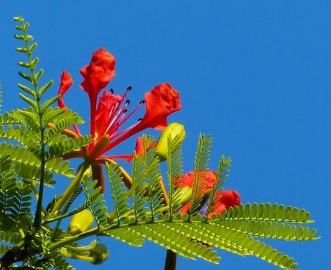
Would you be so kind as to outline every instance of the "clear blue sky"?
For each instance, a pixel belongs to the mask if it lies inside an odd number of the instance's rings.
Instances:
[[[184,147],[186,172],[191,169],[197,137],[200,132],[212,134],[213,140],[211,168],[215,168],[221,153],[232,157],[233,164],[226,188],[239,190],[243,202],[276,202],[310,210],[321,240],[307,243],[268,241],[274,246],[295,258],[301,270],[325,269],[328,263],[331,223],[330,219],[331,145],[331,52],[331,2],[327,0],[311,1],[257,1],[223,1],[219,0],[199,1],[185,0],[149,1],[145,0],[133,1],[70,1],[58,0],[54,1],[3,1],[0,5],[0,31],[1,35],[0,52],[0,76],[4,93],[4,109],[11,109],[22,104],[18,97],[18,80],[16,62],[21,59],[15,49],[13,16],[22,15],[32,24],[31,31],[39,43],[37,53],[41,60],[39,65],[45,69],[45,78],[55,78],[54,94],[58,89],[60,72],[65,69],[71,73],[76,82],[66,102],[88,120],[88,106],[86,94],[77,86],[81,81],[79,69],[88,63],[92,52],[102,46],[113,53],[117,60],[116,77],[110,84],[118,93],[132,84],[131,100],[138,102],[142,99],[144,92],[161,82],[170,82],[181,94],[183,110],[170,119],[186,125],[187,137]],[[132,248],[119,242],[103,240],[110,245],[110,260],[94,269],[163,269],[164,249],[148,243],[142,248]],[[179,260],[179,270],[222,269],[227,270],[256,269],[271,270],[277,268],[258,259],[237,257],[226,252],[218,251],[222,258],[221,265],[214,265],[201,261]],[[132,140],[122,147],[127,153],[134,144]],[[80,270],[93,266],[86,264],[74,263]]]

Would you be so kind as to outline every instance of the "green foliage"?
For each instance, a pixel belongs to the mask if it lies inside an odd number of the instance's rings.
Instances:
[[[97,187],[97,182],[96,180],[90,183],[88,183],[89,178],[85,178],[83,181],[85,194],[87,199],[88,206],[90,209],[99,227],[104,227],[107,223],[107,207],[105,206],[105,202],[103,199],[103,194],[101,194],[101,186]]]
[[[165,207],[166,213],[156,217],[153,213],[152,206],[145,203],[150,195],[143,192],[146,182],[147,172],[157,173],[159,169],[159,164],[144,162],[153,151],[145,151],[144,156],[134,156],[133,173],[134,189],[140,191],[135,194],[139,199],[132,199],[131,206],[127,198],[132,191],[127,191],[121,182],[121,173],[115,165],[107,164],[107,170],[113,192],[112,196],[117,218],[110,221],[110,226],[102,229],[102,235],[107,235],[133,246],[141,246],[146,239],[190,259],[201,258],[209,262],[218,263],[219,259],[214,248],[218,248],[242,256],[254,256],[273,264],[284,269],[295,269],[298,265],[288,256],[254,238],[269,238],[285,240],[302,241],[317,239],[315,230],[305,226],[296,226],[297,222],[303,224],[312,222],[309,218],[309,214],[306,210],[274,204],[248,204],[230,208],[221,214],[208,218],[199,214],[197,210],[194,215],[190,214],[181,215],[175,206]],[[207,170],[208,154],[210,150],[210,136],[200,136],[194,171]],[[228,175],[231,159],[222,157],[218,166],[217,181],[211,193],[221,189]],[[169,183],[174,177],[172,170],[176,167],[181,168],[181,154],[176,159],[176,163],[172,167],[174,154],[168,156],[168,171]],[[196,204],[196,210],[202,207]],[[138,217],[137,213],[144,212]]]
[[[210,153],[211,143],[211,136],[209,135],[205,136],[200,133],[197,150],[195,158],[195,175],[193,189],[193,193],[189,213],[193,216],[198,213],[199,209],[200,209],[204,191],[205,185],[205,181],[207,172]]]
[[[52,97],[44,101],[44,93],[52,86],[52,79],[39,88],[39,81],[43,74],[43,69],[36,70],[40,58],[31,56],[37,47],[33,37],[27,33],[29,26],[21,17],[16,17],[18,33],[15,38],[23,42],[23,46],[16,49],[27,59],[18,63],[21,69],[19,75],[25,82],[17,85],[21,90],[20,97],[28,104],[27,108],[13,110],[0,116],[0,170],[0,255],[4,255],[0,260],[0,269],[74,269],[64,258],[73,258],[96,263],[91,253],[98,244],[94,239],[90,244],[83,246],[79,244],[80,240],[92,236],[108,236],[133,246],[142,246],[146,239],[189,259],[200,258],[212,263],[218,263],[220,259],[215,249],[221,249],[242,256],[254,256],[285,269],[296,269],[297,265],[292,258],[261,242],[256,238],[267,238],[291,241],[307,241],[317,239],[316,230],[306,226],[312,223],[309,212],[295,207],[264,203],[247,204],[229,208],[220,214],[208,217],[214,213],[213,202],[221,198],[216,198],[217,191],[222,189],[228,177],[231,159],[223,156],[219,162],[216,180],[208,195],[205,191],[205,185],[211,146],[211,136],[200,135],[194,163],[194,176],[193,190],[188,214],[181,214],[181,193],[176,191],[182,187],[183,171],[181,137],[168,138],[167,171],[168,184],[164,185],[160,167],[160,161],[154,148],[154,137],[143,136],[143,153],[133,155],[132,177],[119,165],[107,158],[96,158],[88,156],[89,148],[92,139],[89,135],[81,136],[70,130],[72,126],[84,122],[78,115],[70,110],[53,107],[59,96]],[[62,226],[61,221],[87,208],[93,213],[96,226],[71,236]],[[101,179],[93,179],[95,162],[105,163],[111,190],[112,201],[107,207],[101,190]],[[56,183],[54,179],[58,175],[71,178],[66,189],[62,195],[56,195],[51,198],[43,198],[44,186],[54,187]],[[74,171],[66,160],[70,155],[84,158],[84,162]],[[19,255],[8,265],[4,264],[11,253],[24,255],[20,262],[21,266],[12,266]],[[77,208],[76,202],[84,189],[85,196],[83,201]],[[209,195],[207,210],[200,212]],[[0,108],[1,104],[1,85],[0,87]],[[36,209],[35,215],[31,212]]]

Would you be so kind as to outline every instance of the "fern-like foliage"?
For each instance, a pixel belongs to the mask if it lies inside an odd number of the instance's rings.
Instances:
[[[173,203],[166,207],[159,207],[164,211],[156,216],[152,210],[152,204],[146,204],[151,194],[142,192],[147,182],[151,184],[147,179],[151,172],[158,176],[159,166],[158,161],[146,162],[149,158],[149,152],[153,158],[154,151],[145,151],[143,156],[134,156],[133,176],[134,180],[132,190],[128,191],[121,182],[121,173],[115,165],[111,164],[106,165],[112,189],[113,202],[116,214],[114,218],[109,220],[109,226],[104,227],[98,234],[107,235],[133,246],[141,246],[146,239],[190,259],[200,258],[213,263],[218,263],[220,258],[214,249],[218,248],[242,256],[255,256],[284,269],[296,269],[297,265],[292,258],[256,239],[257,238],[267,238],[298,241],[317,240],[316,231],[303,225],[312,223],[306,210],[275,204],[248,204],[230,208],[219,215],[215,215],[210,218],[199,213],[197,199],[194,213],[180,214]],[[207,170],[211,141],[209,136],[200,136],[196,158],[196,172],[199,178],[199,172]],[[227,178],[231,161],[229,158],[222,157],[218,167],[217,180],[210,194],[215,200],[215,192],[221,189]],[[175,181],[173,171],[177,172],[181,170],[181,155],[175,152],[168,157],[168,168],[169,188]],[[199,184],[196,184],[196,195],[199,191]],[[213,212],[209,206],[206,214]],[[172,149],[172,142],[168,141],[168,146]],[[132,200],[127,200],[132,191]]]
[[[198,144],[197,150],[195,158],[195,175],[193,189],[193,193],[189,211],[190,215],[194,215],[198,213],[199,209],[201,208],[201,204],[203,197],[203,191],[205,187],[205,181],[207,172],[210,153],[211,143],[211,136],[209,135],[205,136],[200,134]]]
[[[105,206],[105,202],[103,199],[103,194],[101,194],[101,187],[96,187],[97,183],[97,181],[88,182],[89,179],[86,177],[83,181],[85,193],[88,205],[99,227],[102,227],[108,224],[107,221],[107,207]]]

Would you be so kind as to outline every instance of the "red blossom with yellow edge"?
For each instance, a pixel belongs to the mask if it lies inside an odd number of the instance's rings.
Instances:
[[[145,94],[145,97],[130,113],[128,109],[130,102],[126,97],[132,88],[128,87],[123,95],[115,95],[113,91],[104,89],[115,75],[115,57],[104,49],[100,49],[93,53],[90,64],[81,69],[83,80],[80,87],[89,95],[91,116],[90,119],[90,133],[92,137],[92,141],[86,149],[67,155],[69,157],[84,157],[93,163],[103,160],[121,158],[131,160],[133,154],[125,155],[112,155],[104,156],[104,154],[132,136],[148,128],[162,129],[167,126],[167,117],[171,114],[181,109],[179,94],[169,83],[159,84]],[[60,97],[58,103],[60,108],[66,108],[63,100],[63,96],[67,91],[73,82],[71,77],[68,72],[64,71],[61,76],[61,80],[59,92]],[[122,127],[142,106],[146,107],[144,117],[140,118],[136,123],[124,129]],[[95,168],[95,175],[100,175],[100,167],[96,166],[91,169]],[[100,176],[99,183],[104,189],[104,182]],[[75,133],[80,136],[78,128],[74,126]],[[99,93],[103,90],[102,96],[98,98]]]

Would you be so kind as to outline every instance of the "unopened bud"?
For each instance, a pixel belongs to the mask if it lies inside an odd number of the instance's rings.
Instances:
[[[79,233],[85,232],[90,229],[94,221],[94,219],[92,213],[88,210],[86,209],[82,211],[74,215],[73,215],[68,228],[69,233],[72,235],[81,234]]]
[[[104,262],[109,256],[109,252],[107,248],[104,244],[96,244],[96,246],[90,251],[90,255],[93,259],[93,264],[100,264]]]
[[[180,142],[182,143],[184,141],[186,133],[185,132],[184,126],[178,123],[172,123],[165,129],[164,129],[160,137],[156,148],[156,152],[160,159],[162,161],[166,160],[168,156],[168,138],[172,139],[172,140],[178,137]],[[176,151],[179,146],[179,144],[176,149],[173,149],[173,152]]]
[[[193,191],[191,187],[187,186],[185,186],[185,187],[177,189],[175,191],[173,195],[174,200],[174,204],[177,205],[181,204],[182,205],[186,203],[191,199]]]

